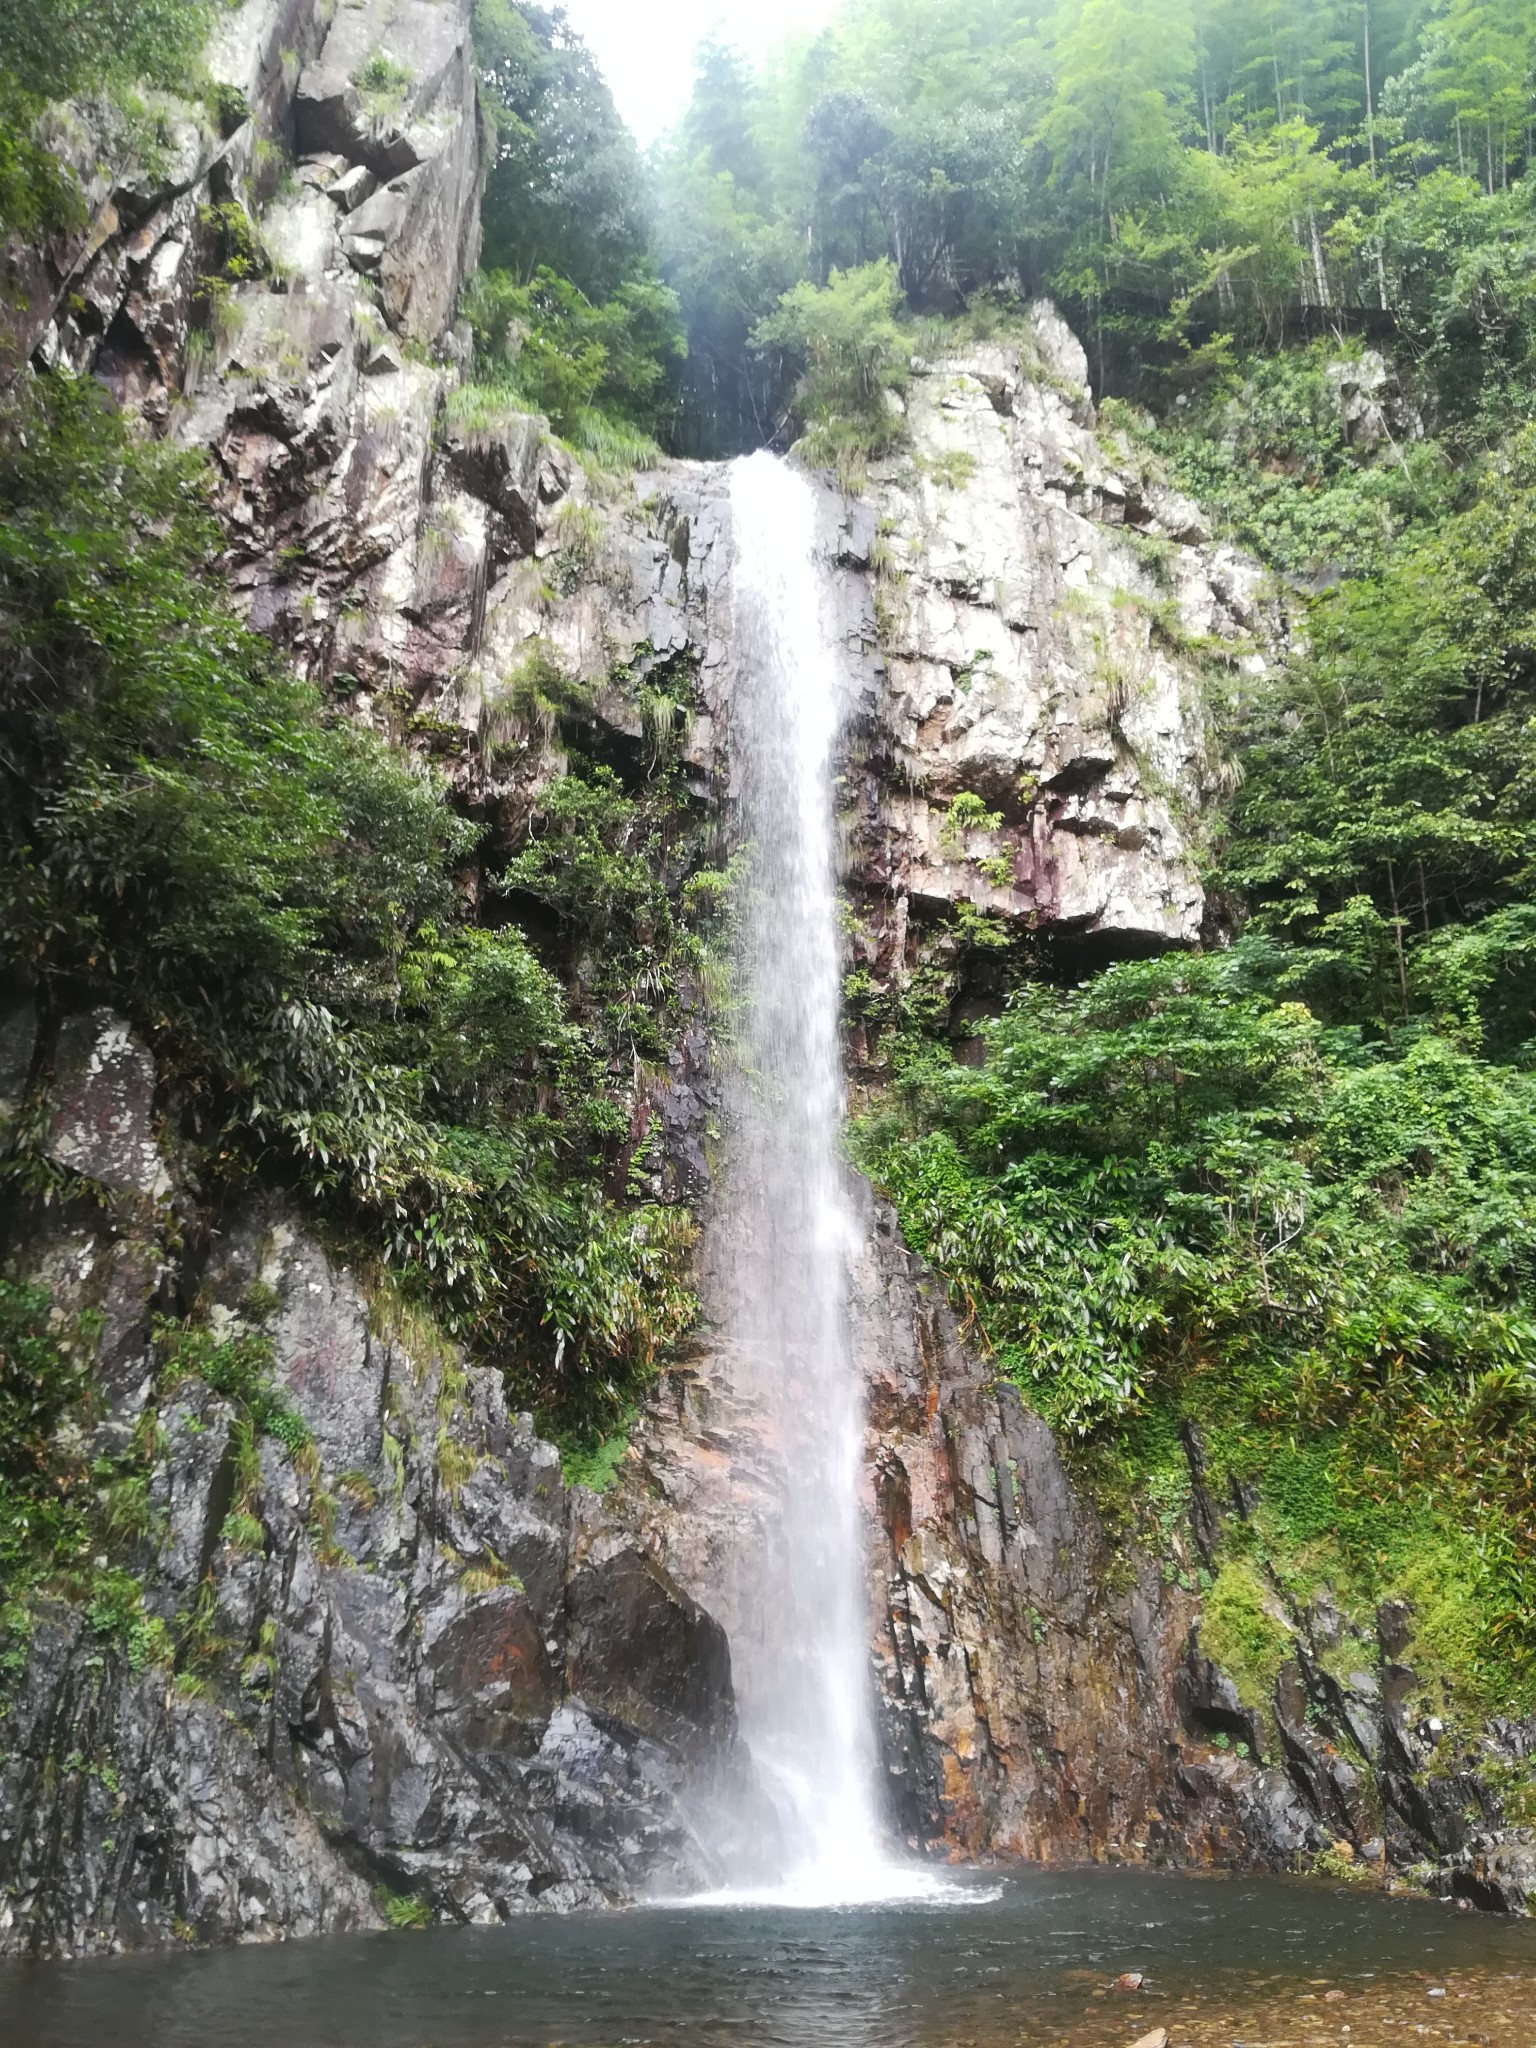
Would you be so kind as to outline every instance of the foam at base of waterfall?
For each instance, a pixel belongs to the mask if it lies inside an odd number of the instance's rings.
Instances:
[[[724,1885],[720,1889],[656,1903],[691,1909],[784,1909],[796,1911],[861,1910],[928,1905],[983,1904],[1001,1897],[1003,1887],[972,1869],[921,1862],[878,1849],[871,1854],[859,1843],[843,1854],[832,1844],[825,1853],[770,1881]]]
[[[934,1868],[893,1862],[879,1864],[853,1874],[842,1869],[824,1870],[819,1867],[796,1873],[771,1886],[731,1888],[664,1902],[682,1908],[740,1909],[780,1908],[797,1911],[858,1910],[911,1905],[952,1905],[963,1902],[985,1904],[1002,1897],[1001,1884],[976,1885]]]

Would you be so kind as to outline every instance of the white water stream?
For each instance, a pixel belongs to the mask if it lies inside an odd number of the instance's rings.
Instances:
[[[734,1248],[727,1332],[740,1388],[764,1410],[782,1456],[783,1498],[762,1557],[753,1561],[754,1625],[732,1646],[742,1730],[782,1828],[782,1866],[766,1895],[755,1872],[752,1894],[804,1905],[851,1903],[928,1889],[920,1875],[890,1859],[876,1808],[877,1761],[868,1652],[869,1620],[858,1501],[864,1446],[863,1399],[849,1345],[847,1267],[856,1239],[837,1149],[844,1097],[839,1024],[841,961],[834,849],[833,761],[839,721],[839,681],[814,554],[816,504],[807,479],[762,453],[732,466],[733,745],[750,867],[739,926],[742,1080],[734,1107],[730,1240]]]

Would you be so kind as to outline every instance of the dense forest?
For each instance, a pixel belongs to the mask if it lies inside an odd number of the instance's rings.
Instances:
[[[644,160],[560,10],[479,0],[477,42],[491,146],[482,270],[471,295],[476,391],[536,408],[594,469],[789,444],[848,483],[902,448],[897,389],[914,354],[1008,326],[1033,294],[1052,293],[1087,341],[1102,413],[1270,568],[1294,615],[1290,652],[1257,690],[1210,680],[1235,794],[1204,830],[1210,944],[1062,986],[1020,949],[982,1069],[956,1062],[941,1012],[891,1017],[889,1070],[862,1104],[853,1145],[1000,1364],[1065,1434],[1107,1506],[1154,1517],[1188,1497],[1181,1425],[1198,1420],[1221,1485],[1265,1484],[1246,1537],[1276,1574],[1414,1596],[1445,1681],[1469,1701],[1536,1701],[1536,156],[1536,14],[1516,0],[922,0],[850,0],[824,34],[788,40],[763,70],[710,46],[680,128]],[[574,754],[551,838],[504,877],[608,958],[607,984],[581,1020],[515,925],[479,926],[452,885],[471,839],[423,773],[325,714],[230,617],[210,573],[196,462],[132,439],[91,400],[37,378],[0,458],[0,641],[6,653],[0,899],[5,964],[68,1000],[114,1001],[150,1029],[221,1172],[282,1170],[359,1232],[389,1227],[394,1255],[450,1329],[499,1358],[557,1324],[589,1362],[576,1420],[601,1436],[689,1320],[686,1217],[635,1209],[607,1184],[612,1048],[650,1045],[641,990],[699,967],[706,939],[657,881],[655,810]],[[31,122],[61,95],[111,97],[127,150],[153,145],[144,85],[186,69],[208,19],[194,0],[45,0],[0,20],[0,218],[19,231],[65,221],[79,201]],[[30,1473],[59,1398],[33,1303],[5,1293],[11,1549],[30,1543]],[[1249,1563],[1233,1555],[1211,1589],[1211,1640],[1233,1668],[1266,1670],[1281,1651]],[[1397,428],[1352,438],[1337,375],[1375,350]],[[36,1185],[22,1132],[7,1170]],[[44,716],[28,679],[55,680]]]

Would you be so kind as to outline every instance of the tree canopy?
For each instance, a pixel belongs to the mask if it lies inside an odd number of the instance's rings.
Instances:
[[[688,446],[748,442],[784,394],[752,359],[752,337],[782,291],[878,260],[895,263],[909,309],[954,312],[981,291],[1054,292],[1092,338],[1098,375],[1113,386],[1208,374],[1226,336],[1245,346],[1349,322],[1396,333],[1446,379],[1447,402],[1488,416],[1509,397],[1508,364],[1531,350],[1532,187],[1527,174],[1536,101],[1536,22],[1515,0],[1297,0],[1062,0],[1054,7],[1027,0],[849,0],[824,34],[792,40],[759,73],[716,45],[704,52],[691,108],[660,156],[662,270],[681,297],[695,369],[683,381]]]

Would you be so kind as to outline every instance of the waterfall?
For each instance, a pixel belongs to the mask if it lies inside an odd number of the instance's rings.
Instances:
[[[780,1513],[753,1568],[753,1626],[732,1644],[743,1733],[781,1823],[781,1896],[814,1904],[890,1895],[897,1875],[885,1859],[876,1807],[876,1763],[868,1653],[869,1623],[858,1498],[864,1447],[863,1403],[848,1339],[847,1266],[856,1239],[837,1148],[844,1094],[839,1025],[841,962],[834,848],[833,775],[840,688],[814,555],[815,497],[805,477],[761,453],[732,465],[733,749],[749,864],[739,922],[741,1080],[733,1103],[727,1334],[739,1386],[766,1414],[782,1464]]]

